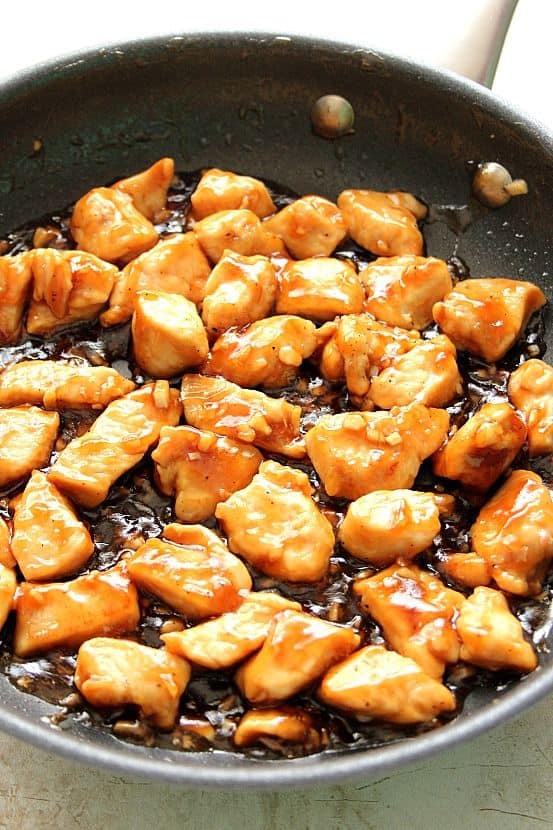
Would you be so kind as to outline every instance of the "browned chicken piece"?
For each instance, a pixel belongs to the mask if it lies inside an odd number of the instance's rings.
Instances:
[[[273,461],[266,461],[261,464],[258,472],[247,487],[231,495],[227,501],[218,505],[215,514],[228,538],[229,547],[260,571],[283,581],[300,582],[316,582],[325,575],[334,546],[335,540],[331,524],[318,509],[311,497],[313,491],[307,475],[299,470],[285,466]]]
[[[357,581],[354,585],[354,593],[360,596],[361,607],[381,626],[386,641],[397,652],[416,661],[427,674],[440,679],[447,665],[459,661],[459,642],[454,624],[465,599],[463,594],[446,587],[439,578],[411,563],[407,566],[394,565],[369,578]]]
[[[223,210],[231,210],[248,209],[260,218],[266,217],[275,212],[276,208],[266,187],[260,180],[228,171],[213,168],[205,171],[191,198],[194,217],[199,220]]]
[[[367,397],[377,408],[390,409],[394,406],[403,406],[413,403],[421,403],[431,407],[444,407],[463,391],[462,380],[457,364],[455,347],[446,336],[441,335],[429,340],[422,340],[406,353],[395,358],[390,366],[373,379]]]
[[[193,232],[182,234],[175,234],[162,239],[152,248],[129,262],[118,276],[109,299],[109,308],[99,317],[103,326],[110,326],[125,323],[132,317],[136,296],[139,291],[162,291],[183,296],[199,305],[203,299],[206,282],[210,274],[211,267]]]
[[[531,644],[524,639],[522,627],[518,619],[511,613],[505,596],[499,591],[485,587],[477,587],[472,595],[466,600],[461,609],[456,624],[458,634],[461,640],[460,659],[491,670],[510,670],[524,673],[532,671],[537,667],[538,662],[536,654]]]
[[[313,719],[309,713],[304,710],[294,707],[284,707],[277,709],[248,710],[241,719],[233,736],[234,744],[239,747],[247,747],[262,743],[264,739],[269,739],[305,745],[308,751],[318,748],[320,742],[319,735],[315,728]]]
[[[466,552],[452,552],[442,553],[438,564],[439,571],[449,580],[466,587],[473,588],[487,585],[492,581],[491,573],[491,569],[486,559],[472,551]]]
[[[291,203],[266,222],[267,228],[282,239],[288,251],[297,259],[306,259],[317,256],[329,256],[344,239],[347,232],[346,224],[341,212],[335,204],[320,196],[308,195]]]
[[[27,403],[42,405],[48,409],[103,409],[112,401],[135,389],[135,384],[121,375],[113,368],[101,366],[77,366],[49,360],[28,360],[9,366],[0,375],[0,406],[10,406]]]
[[[232,493],[247,486],[257,471],[263,457],[255,447],[214,433],[187,426],[162,428],[158,445],[152,456],[155,466],[156,481],[162,493],[176,496],[174,511],[178,519],[185,522],[203,522],[213,515],[218,503],[227,499]]]
[[[339,540],[349,553],[377,567],[383,567],[392,563],[399,557],[403,559],[411,559],[430,546],[434,538],[440,531],[439,510],[433,495],[429,493],[406,490],[379,490],[366,495],[351,503],[339,532]]]
[[[32,267],[34,279],[32,297],[27,316],[26,328],[29,333],[44,336],[48,335],[60,327],[81,321],[91,320],[97,317],[107,302],[118,272],[114,266],[89,253],[77,251],[61,251],[46,248],[34,251]]]
[[[269,230],[266,225],[250,210],[242,209],[240,210],[223,210],[208,216],[195,224],[194,231],[203,250],[212,263],[217,263],[228,249],[244,256],[262,255],[268,256],[286,253],[281,239]]]
[[[291,697],[314,682],[333,665],[346,657],[360,645],[360,636],[350,628],[339,626],[303,612],[291,610],[283,610],[273,618],[269,631],[261,650],[238,669],[235,680],[242,694],[252,703],[262,705],[274,703]]]
[[[21,329],[25,308],[32,292],[32,263],[35,251],[30,251],[11,256],[0,256],[0,345],[14,342],[18,339]]]
[[[20,585],[15,597],[16,622],[14,638],[14,651],[19,657],[48,652],[58,648],[74,649],[90,638],[98,636],[116,636],[135,631],[141,618],[137,592],[124,569],[117,567],[106,571],[93,571],[69,581],[58,583],[36,584],[27,582]]]
[[[95,637],[82,644],[78,653],[74,679],[76,688],[91,705],[101,708],[119,708],[129,705],[137,706],[141,715],[159,729],[170,730],[175,724],[180,699],[187,686],[190,676],[190,668],[187,662],[163,649],[149,647],[133,641],[103,637]]]
[[[243,387],[263,386],[267,388],[280,388],[291,384],[296,378],[304,359],[312,355],[318,344],[315,325],[310,321],[297,316],[287,315],[278,315],[254,322],[240,329],[231,329],[222,334],[213,345],[210,354],[200,370],[207,375],[219,375]]]
[[[550,562],[553,558],[553,495],[537,474],[523,470],[516,470],[481,510],[471,529],[472,540],[474,551],[488,562],[492,577],[501,590],[518,595],[526,596],[540,593],[542,582]]]
[[[508,393],[511,401],[525,416],[528,429],[528,437],[529,453],[531,457],[553,453],[553,368],[541,360],[531,359],[523,364],[511,374],[508,387]]]
[[[151,376],[161,378],[170,378],[202,363],[208,355],[209,347],[206,332],[195,305],[183,296],[154,290],[137,292],[132,322],[133,353],[137,364]]]
[[[0,410],[0,487],[4,487],[30,474],[32,470],[48,465],[54,442],[57,436],[60,420],[57,412],[46,412],[36,407],[22,406]]]
[[[162,426],[174,426],[179,422],[181,411],[178,391],[170,389],[166,381],[158,381],[153,384],[146,385],[111,403],[82,436],[74,438],[60,453],[49,474],[49,480],[65,494],[84,507],[95,507],[105,499],[112,484],[125,472],[138,463],[157,440]]]
[[[244,389],[224,379],[207,377],[200,375],[184,375],[182,382],[182,397],[186,421],[197,428],[209,430],[245,443],[252,443],[261,448],[293,458],[305,457],[305,444],[300,435],[301,407],[289,403],[282,398],[272,398],[259,391]]]
[[[378,645],[370,645],[356,652],[344,661],[334,666],[326,673],[318,690],[318,697],[325,704],[342,710],[349,714],[362,719],[376,719],[398,724],[412,724],[430,721],[443,712],[455,711],[456,705],[455,697],[450,690],[435,679],[424,673],[416,662]]]
[[[3,628],[13,607],[14,598],[17,586],[15,571],[0,562],[0,630]]]
[[[16,507],[13,522],[12,552],[26,581],[46,581],[60,578],[78,571],[86,562],[94,550],[93,541],[85,525],[81,522],[70,503],[48,480],[44,473],[35,469]]]
[[[436,475],[460,481],[464,486],[480,491],[486,491],[510,465],[522,447],[526,438],[526,426],[521,416],[509,403],[487,403],[464,424],[433,457],[433,467]]]
[[[301,605],[271,592],[250,592],[236,611],[226,613],[214,619],[184,630],[161,635],[166,647],[170,652],[183,656],[193,663],[212,670],[226,669],[241,661],[260,648],[266,638],[272,619],[280,612],[287,609],[301,611]]]
[[[411,329],[423,330],[433,322],[432,307],[452,290],[452,281],[446,262],[438,258],[409,255],[378,258],[359,273],[359,278],[364,285],[367,297],[364,308],[376,318],[390,325]]]
[[[538,286],[528,282],[499,278],[467,279],[458,283],[442,302],[437,302],[433,309],[434,320],[451,339],[459,350],[465,350],[489,362],[499,361],[520,336],[532,314],[545,304],[546,298]]]
[[[338,206],[342,212],[350,236],[360,245],[375,255],[389,257],[407,254],[422,255],[424,242],[422,235],[417,225],[417,220],[424,218],[427,212],[427,208],[410,194],[398,192],[390,192],[386,193],[369,190],[344,190],[338,198]]]
[[[202,317],[210,336],[216,336],[232,327],[240,327],[269,316],[274,306],[277,293],[277,280],[274,266],[268,258],[261,256],[243,256],[232,251],[225,251],[222,257],[212,271],[205,286],[205,295],[202,308]]]
[[[276,309],[278,313],[299,315],[323,322],[332,320],[338,315],[360,313],[363,307],[364,294],[363,287],[352,264],[348,261],[324,257],[314,257],[295,262],[290,262],[284,269],[280,278],[280,285]]]
[[[212,531],[200,525],[169,526],[165,531],[168,540],[162,539],[150,539],[140,547],[127,563],[130,576],[139,588],[153,594],[180,613],[196,620],[235,610],[241,603],[252,585],[251,578],[244,564],[230,552],[222,540]],[[173,526],[176,532],[171,532]]]
[[[11,550],[11,532],[6,522],[0,517],[0,564],[9,569],[15,568],[17,564]]]
[[[70,229],[79,249],[89,252],[108,262],[127,262],[155,245],[158,240],[158,235],[152,223],[136,208],[130,195],[119,190],[100,186],[89,191],[75,205],[71,219]]]
[[[308,455],[320,478],[328,495],[353,500],[375,490],[408,489],[412,487],[422,461],[436,451],[446,436],[449,424],[449,415],[445,410],[429,408],[421,404],[413,404],[407,407],[395,407],[388,412],[347,412],[335,415],[323,415],[305,437]]]
[[[136,209],[149,220],[153,222],[156,216],[166,205],[168,191],[174,175],[174,161],[170,158],[162,158],[145,170],[128,178],[120,180],[113,185],[114,189],[127,194],[131,197]]]

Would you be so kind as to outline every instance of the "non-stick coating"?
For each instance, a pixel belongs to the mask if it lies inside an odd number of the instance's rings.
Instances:
[[[535,281],[553,298],[553,239],[549,229],[553,208],[553,140],[542,128],[495,99],[488,91],[453,76],[366,49],[305,39],[255,35],[207,35],[164,38],[102,49],[34,69],[0,88],[0,234],[70,203],[90,187],[132,173],[163,155],[174,156],[180,171],[215,165],[267,178],[303,193],[318,193],[334,198],[343,187],[399,188],[413,191],[430,204],[462,206],[470,200],[469,160],[500,160],[515,176],[527,179],[530,193],[496,212],[472,206],[473,220],[460,239],[441,221],[425,230],[431,254],[448,257],[454,250],[469,263],[473,275],[513,276]],[[471,695],[461,716],[449,725],[413,739],[373,750],[320,755],[296,760],[262,762],[222,753],[179,753],[124,744],[106,733],[71,722],[57,729],[41,718],[53,710],[49,705],[12,687],[3,676],[0,680],[0,728],[46,749],[138,776],[179,782],[191,786],[253,786],[273,788],[372,775],[420,758],[484,730],[523,709],[553,688],[553,656],[549,664],[502,695],[483,688]],[[356,114],[355,133],[332,143],[317,137],[310,131],[309,110],[314,100],[324,93],[339,93],[350,99]],[[553,347],[551,325],[547,325],[549,347]]]

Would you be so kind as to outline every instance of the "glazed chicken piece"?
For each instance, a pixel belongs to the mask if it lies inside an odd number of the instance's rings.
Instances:
[[[381,627],[387,643],[400,654],[415,660],[430,677],[441,678],[447,664],[457,663],[459,656],[459,642],[455,627],[456,619],[465,600],[463,594],[446,587],[441,580],[429,572],[410,564],[409,566],[393,565],[374,576],[357,581],[354,585],[354,593],[360,597],[361,606]]]
[[[208,355],[209,346],[205,329],[194,304],[182,296],[159,291],[140,291],[136,296],[131,329],[132,333],[134,357],[138,365],[151,376],[161,378],[170,378],[202,363]]]
[[[399,557],[409,560],[429,547],[440,530],[439,510],[433,495],[429,493],[406,490],[377,490],[354,501],[349,507],[339,532],[339,540],[348,552],[376,567],[383,567],[392,563]]]
[[[15,343],[20,335],[25,308],[32,291],[32,263],[35,251],[30,251],[11,256],[0,256],[0,344]]]
[[[299,611],[285,610],[275,616],[261,650],[238,669],[234,679],[242,693],[252,703],[262,705],[274,703],[291,697],[314,682],[333,665],[346,657],[359,646],[361,637],[350,628],[342,627]]]
[[[245,443],[252,443],[261,448],[293,458],[305,457],[305,446],[300,434],[301,408],[282,399],[272,398],[259,391],[246,390],[222,378],[212,378],[199,375],[185,375],[182,380],[182,397],[186,421],[197,428],[209,430]]]
[[[266,187],[260,180],[247,176],[240,175],[227,171],[214,168],[205,171],[191,198],[194,217],[200,220],[212,214],[225,210],[248,209],[260,218],[266,217],[275,212],[276,208]]]
[[[106,571],[94,571],[62,583],[37,584],[26,582],[19,586],[15,599],[16,621],[14,640],[14,651],[20,657],[49,652],[58,648],[75,649],[88,639],[99,636],[116,636],[135,631],[141,618],[137,592],[123,568],[116,567]]]
[[[121,475],[139,462],[152,445],[157,443],[162,426],[174,426],[179,422],[181,411],[178,391],[170,388],[165,380],[144,386],[111,403],[82,436],[74,438],[60,453],[49,474],[49,480],[65,494],[82,506],[90,508],[99,505],[106,497],[111,486]]]
[[[491,576],[501,590],[521,596],[535,595],[541,591],[543,579],[553,555],[553,496],[537,474],[523,470],[516,470],[481,510],[471,529],[471,534],[474,551],[488,562]]]
[[[0,564],[9,569],[15,568],[17,564],[11,550],[11,532],[6,522],[0,517]]]
[[[388,412],[347,412],[335,415],[324,415],[306,435],[307,453],[329,496],[335,496],[352,500],[376,490],[408,489],[412,487],[422,461],[436,451],[447,434],[449,415],[445,410],[428,408],[421,404],[413,404],[407,407],[396,407]]]
[[[44,411],[36,407],[21,406],[7,409],[0,409],[0,487],[5,487],[30,474],[32,470],[48,464],[54,443],[58,432],[60,420],[58,413]]]
[[[231,329],[222,334],[213,345],[210,354],[200,370],[207,375],[219,375],[243,387],[281,388],[290,384],[294,381],[304,360],[312,355],[318,344],[315,324],[300,317],[289,315],[279,315],[255,322],[241,329]]]
[[[139,291],[164,291],[171,294],[184,296],[199,306],[203,298],[205,286],[210,273],[211,267],[193,232],[182,234],[175,234],[162,239],[152,248],[129,262],[118,276],[109,299],[109,308],[99,317],[103,326],[117,325],[127,322],[132,316],[136,296]]]
[[[146,170],[127,178],[120,180],[113,185],[113,189],[125,193],[130,196],[136,209],[147,219],[153,222],[156,216],[166,205],[168,191],[174,175],[174,161],[170,158],[162,158]]]
[[[306,259],[318,256],[329,256],[345,238],[347,230],[343,216],[335,204],[319,196],[309,195],[295,201],[280,211],[265,223],[267,228],[282,239],[287,250],[297,259]]]
[[[216,618],[179,632],[172,632],[161,636],[168,651],[182,656],[197,665],[214,670],[226,669],[241,661],[260,648],[265,640],[273,618],[284,609],[301,611],[301,605],[271,592],[250,592],[236,611],[226,613]]]
[[[488,585],[491,581],[491,576],[489,564],[484,558],[473,551],[461,552],[448,551],[450,552],[440,554],[440,558],[437,564],[440,572],[449,580],[454,582],[461,586],[471,588]]]
[[[101,366],[77,366],[49,360],[28,360],[9,366],[0,375],[0,406],[10,406],[27,403],[41,405],[48,409],[103,409],[112,401],[135,389],[135,384],[121,375],[113,368]]]
[[[184,522],[203,522],[213,515],[218,503],[227,499],[232,493],[247,486],[257,471],[263,457],[255,447],[206,431],[187,426],[162,428],[158,445],[152,455],[155,466],[156,481],[162,493],[169,496],[176,496],[174,510],[178,519]]]
[[[269,316],[274,306],[277,293],[277,281],[274,265],[264,256],[243,256],[227,249],[212,271],[205,286],[205,295],[202,308],[202,318],[210,336],[218,336],[231,327],[240,327]]]
[[[164,532],[166,539],[150,539],[141,546],[127,563],[129,574],[139,588],[153,594],[178,612],[194,619],[200,619],[232,611],[239,606],[252,585],[248,571],[242,562],[230,553],[223,541],[212,531],[200,525],[168,525]]]
[[[431,407],[444,407],[463,391],[462,380],[457,364],[455,347],[446,336],[441,335],[429,340],[422,340],[407,352],[393,359],[391,365],[373,378],[367,398],[380,409],[389,409],[395,406],[403,406],[413,403],[421,403]]]
[[[43,336],[47,336],[59,328],[77,322],[95,319],[107,302],[118,272],[115,267],[91,254],[77,251],[60,251],[53,249],[38,249],[33,252],[32,270],[34,279],[32,297],[27,316],[26,326],[28,333]]]
[[[194,231],[203,250],[211,262],[217,263],[228,249],[244,256],[262,255],[266,256],[286,254],[282,240],[269,230],[266,224],[262,222],[251,210],[242,209],[240,210],[223,210],[208,216],[195,224]]]
[[[233,736],[234,744],[239,747],[247,747],[261,743],[267,738],[288,743],[303,744],[308,751],[318,748],[320,742],[319,735],[315,728],[313,718],[304,710],[294,707],[283,707],[278,709],[249,710],[241,719]]]
[[[456,705],[455,697],[448,688],[424,672],[416,662],[378,645],[369,645],[334,666],[325,674],[317,693],[322,702],[361,719],[376,719],[398,724],[412,724],[430,721],[443,712],[455,711]]]
[[[338,204],[352,239],[375,255],[389,257],[408,254],[421,255],[423,251],[423,238],[416,221],[423,219],[428,211],[425,206],[409,193],[397,192],[384,193],[370,190],[345,190],[339,195]]]
[[[528,429],[528,437],[529,453],[531,457],[553,453],[553,368],[541,360],[531,359],[524,363],[510,375],[508,390],[510,401],[524,414]]]
[[[44,581],[56,579],[72,574],[84,566],[94,549],[93,541],[85,525],[81,522],[70,503],[48,480],[44,473],[35,470],[16,506],[13,522],[12,552],[26,581]]]
[[[506,599],[500,591],[485,587],[477,587],[472,595],[466,600],[461,609],[456,624],[458,634],[461,640],[460,659],[491,670],[509,670],[523,673],[533,671],[538,663],[536,654],[531,644],[524,639],[522,627],[518,619],[511,613]]]
[[[12,568],[7,567],[0,562],[0,630],[3,628],[13,607],[13,604],[17,583],[15,572]]]
[[[379,258],[360,271],[359,278],[364,285],[367,297],[363,308],[376,318],[390,325],[411,329],[423,330],[433,322],[432,307],[452,290],[452,281],[446,262],[438,258],[409,255],[388,257]]]
[[[265,461],[261,465],[258,472],[247,487],[231,495],[227,501],[218,505],[215,514],[228,538],[229,547],[261,572],[284,581],[299,582],[317,582],[326,573],[335,542],[331,524],[319,511],[311,497],[313,491],[307,475],[299,470],[285,466],[273,461]]]
[[[526,427],[522,418],[508,403],[487,403],[465,423],[433,457],[433,467],[436,475],[460,481],[465,486],[483,492],[489,489],[492,485],[509,466],[522,447],[526,438]]]
[[[129,705],[137,706],[141,715],[159,729],[170,730],[175,724],[180,699],[187,686],[190,676],[190,668],[186,661],[162,649],[152,648],[132,641],[105,637],[96,637],[85,642],[79,649],[74,677],[75,685],[89,704],[101,708],[119,708]]]
[[[545,304],[546,298],[538,286],[528,282],[498,278],[467,279],[458,283],[442,302],[437,302],[433,309],[434,320],[460,350],[465,350],[490,363],[500,360],[520,336],[532,314]]]
[[[360,313],[363,307],[364,293],[362,285],[352,264],[345,260],[334,259],[329,257],[314,257],[295,262],[290,262],[282,271],[276,309],[278,313],[299,315],[323,322],[332,320],[338,315]]]

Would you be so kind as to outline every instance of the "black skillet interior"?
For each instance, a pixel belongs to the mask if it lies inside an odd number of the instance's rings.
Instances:
[[[535,281],[553,298],[553,239],[548,228],[553,209],[553,143],[542,128],[494,100],[488,92],[467,82],[364,49],[287,37],[203,35],[165,38],[103,49],[33,70],[0,88],[0,235],[69,204],[89,188],[139,170],[164,154],[174,156],[180,171],[215,165],[269,179],[300,193],[317,193],[333,198],[345,187],[402,188],[413,192],[435,208],[436,221],[424,228],[430,254],[447,257],[455,253],[468,262],[473,275],[512,276]],[[471,694],[460,717],[447,726],[414,739],[378,749],[263,763],[224,753],[181,754],[124,744],[105,733],[71,720],[55,728],[46,719],[53,707],[20,692],[0,677],[0,727],[47,749],[137,775],[205,786],[291,786],[375,773],[421,757],[486,728],[530,704],[553,687],[552,664],[503,694],[482,688]],[[470,201],[470,178],[467,161],[500,160],[514,176],[526,178],[531,192],[497,211],[489,211]],[[332,142],[316,137],[310,129],[309,110],[316,97],[331,92],[347,96],[356,111],[355,133]],[[472,221],[462,229],[468,212],[443,208],[468,206]],[[552,330],[546,319],[547,341],[553,347]]]

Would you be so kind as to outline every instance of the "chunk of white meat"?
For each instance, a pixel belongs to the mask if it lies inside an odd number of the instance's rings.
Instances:
[[[11,530],[7,523],[0,516],[0,564],[9,569],[15,568],[17,564],[11,550]]]
[[[113,189],[125,193],[131,197],[134,205],[139,212],[149,220],[153,222],[158,214],[166,205],[168,190],[174,176],[174,161],[170,158],[162,158],[147,169],[132,176],[118,181],[113,185]]]
[[[194,663],[208,669],[219,670],[228,668],[238,663],[260,648],[265,640],[273,618],[282,611],[287,609],[301,611],[301,605],[272,592],[250,592],[236,611],[228,612],[216,618],[184,630],[161,635],[167,649],[171,652],[182,656]]]
[[[176,611],[194,619],[202,619],[235,610],[251,588],[251,578],[244,564],[230,552],[222,540],[212,531],[200,525],[169,526],[165,530],[168,539],[150,539],[141,546],[127,563],[130,576],[139,588],[155,595]]]
[[[203,250],[211,262],[217,263],[228,249],[245,256],[259,255],[268,256],[286,253],[281,239],[269,230],[251,210],[242,209],[240,210],[223,210],[208,216],[195,224],[194,231]]]
[[[461,552],[450,551],[442,553],[437,563],[440,574],[444,575],[447,579],[461,586],[472,588],[489,585],[492,580],[490,567],[486,559],[473,551]]]
[[[529,452],[531,457],[553,453],[553,368],[541,360],[531,359],[523,364],[511,374],[508,387],[508,393],[511,401],[524,415],[527,423]]]
[[[435,304],[446,296],[452,289],[452,281],[446,262],[438,258],[410,255],[379,258],[360,271],[359,278],[365,287],[366,297],[364,308],[376,318],[390,325],[411,329],[422,330],[432,323],[432,311]]]
[[[306,435],[306,444],[309,457],[323,484],[328,495],[353,500],[375,490],[408,489],[412,487],[422,461],[436,451],[447,434],[449,415],[445,410],[429,408],[421,404],[413,404],[407,407],[396,407],[388,412],[348,412],[335,415],[323,415]]]
[[[184,375],[182,382],[182,397],[186,421],[193,426],[211,431],[247,443],[252,443],[263,449],[295,458],[305,457],[305,444],[300,435],[301,407],[290,403],[281,398],[272,398],[257,390],[246,390],[222,378],[213,378],[200,375]]]
[[[374,719],[399,724],[413,724],[431,721],[443,712],[453,712],[456,707],[455,697],[448,688],[424,672],[416,662],[378,645],[369,645],[334,666],[325,674],[317,693],[319,698],[324,704],[341,710],[360,719]]]
[[[302,612],[285,609],[275,616],[261,650],[238,669],[235,680],[243,695],[254,704],[271,704],[291,697],[314,682],[335,663],[345,658],[360,645],[360,636],[350,628],[342,627]]]
[[[318,509],[311,497],[312,488],[307,475],[299,470],[285,466],[273,461],[266,461],[261,464],[258,472],[247,487],[231,495],[227,501],[218,505],[215,514],[228,538],[230,548],[263,573],[284,581],[299,582],[317,582],[326,573],[335,542],[334,534],[330,523]]]
[[[335,204],[319,196],[309,195],[295,201],[280,211],[265,223],[268,229],[282,239],[288,251],[297,259],[306,259],[317,256],[329,256],[344,239],[347,232],[346,224],[341,212]]]
[[[544,576],[553,557],[553,500],[552,493],[537,474],[522,469],[512,473],[504,484],[483,507],[471,529],[471,534],[474,551],[488,562],[492,577],[501,590],[521,596],[533,595],[540,592]]]
[[[521,335],[531,315],[545,304],[546,298],[538,286],[528,282],[499,278],[467,279],[458,283],[442,302],[437,302],[432,310],[434,319],[444,333],[448,335],[458,349],[467,351],[489,362],[494,362],[502,358]]]
[[[522,447],[526,438],[526,426],[520,414],[508,403],[487,403],[471,417],[464,424],[433,457],[433,467],[436,475],[460,481],[464,486],[480,491],[486,491],[510,465]]]
[[[342,212],[349,234],[354,241],[377,256],[398,256],[406,254],[422,255],[423,250],[423,238],[416,221],[425,217],[426,207],[410,194],[398,192],[385,193],[369,190],[344,190],[338,198],[338,206]]]
[[[15,572],[12,568],[0,563],[0,632],[4,626],[13,607],[15,594],[17,586],[17,582]]]
[[[323,322],[334,319],[338,315],[360,313],[363,307],[364,291],[353,265],[348,261],[325,257],[314,257],[295,262],[290,262],[282,271],[276,309],[280,314],[295,314]]]
[[[0,344],[5,344],[17,341],[21,331],[24,312],[32,291],[32,266],[34,251],[30,251],[11,256],[0,256]]]
[[[133,641],[106,637],[95,637],[86,642],[79,648],[74,677],[75,685],[89,704],[101,708],[120,708],[127,705],[136,705],[141,715],[159,729],[166,730],[173,728],[177,716],[180,699],[186,688],[190,677],[190,668],[186,661],[162,649],[152,648]]]
[[[218,503],[227,499],[232,493],[245,487],[250,483],[263,459],[261,453],[253,446],[189,426],[162,427],[158,445],[152,455],[155,466],[156,481],[163,494],[176,497],[174,508],[176,517],[183,522],[203,522],[213,515]]]
[[[12,408],[0,409],[0,487],[4,487],[30,474],[33,469],[40,468],[48,464],[54,443],[57,436],[60,422],[58,412],[46,412],[36,407],[21,406]]]
[[[317,749],[320,743],[320,738],[311,715],[304,710],[294,707],[282,707],[278,709],[273,708],[247,711],[240,721],[233,736],[233,743],[239,747],[247,747],[262,743],[267,739],[276,740],[287,743],[302,744],[308,752]]]
[[[455,626],[457,617],[465,599],[463,594],[446,587],[439,578],[411,563],[407,566],[394,565],[369,578],[356,581],[353,592],[360,597],[361,606],[381,627],[387,643],[399,653],[416,661],[427,674],[440,679],[447,665],[458,662],[460,645]]]
[[[199,220],[223,210],[231,210],[248,209],[261,218],[267,217],[277,210],[266,187],[260,180],[254,178],[215,168],[211,168],[204,172],[191,198],[194,217]]]
[[[60,453],[49,474],[49,480],[64,493],[79,504],[88,507],[95,507],[105,499],[112,484],[125,472],[138,463],[157,440],[162,426],[174,426],[179,422],[181,411],[178,391],[170,389],[166,381],[159,381],[154,384],[148,384],[112,402],[84,434],[73,439]]]

